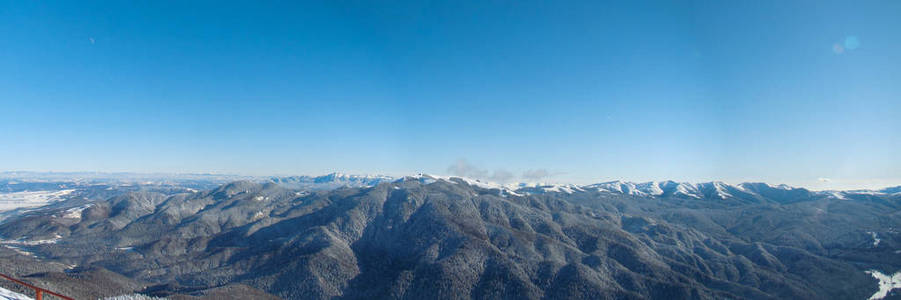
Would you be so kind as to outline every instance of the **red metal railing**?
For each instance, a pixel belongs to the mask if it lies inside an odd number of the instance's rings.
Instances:
[[[38,287],[16,279],[4,274],[0,273],[0,277],[1,277],[14,282],[18,284],[23,285],[34,290],[36,295],[34,300],[42,300],[43,295],[46,294],[52,295],[66,300],[74,300],[74,299],[42,288]]]

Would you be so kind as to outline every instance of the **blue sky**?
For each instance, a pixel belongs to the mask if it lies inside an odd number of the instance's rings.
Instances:
[[[900,1],[624,1],[620,2],[520,1],[333,1],[268,4],[248,2],[87,2],[1,1],[0,14],[0,170],[67,171],[200,172],[249,174],[318,174],[334,171],[399,175],[421,172],[444,174],[466,170],[470,175],[510,180],[548,176],[541,181],[585,183],[609,180],[754,181],[785,183],[821,189],[901,185],[901,6]]]

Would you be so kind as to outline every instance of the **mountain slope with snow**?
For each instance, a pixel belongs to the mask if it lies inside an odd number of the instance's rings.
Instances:
[[[0,221],[0,269],[13,270],[15,276],[81,298],[91,299],[136,293],[152,296],[232,294],[256,298],[439,298],[591,299],[596,298],[806,299],[839,298],[858,299],[897,292],[875,273],[895,274],[901,267],[901,194],[878,191],[817,192],[781,185],[754,183],[607,182],[593,185],[537,184],[504,185],[468,178],[424,174],[399,178],[332,174],[288,180],[247,180],[230,182],[207,190],[139,190],[114,185],[105,198],[87,202],[83,199],[66,199],[49,206],[35,208]]]
[[[767,201],[777,203],[787,203],[824,198],[845,199],[850,196],[877,195],[886,195],[901,192],[901,187],[888,188],[877,191],[867,190],[837,191],[815,191],[784,185],[772,185],[764,183],[743,183],[734,185],[718,181],[701,183],[690,183],[670,181],[656,181],[639,183],[620,181],[613,181],[586,185],[558,184],[519,185],[518,192],[531,193],[568,193],[589,192],[615,194],[643,197],[672,198],[686,198],[716,200],[731,200],[743,202],[754,202]]]

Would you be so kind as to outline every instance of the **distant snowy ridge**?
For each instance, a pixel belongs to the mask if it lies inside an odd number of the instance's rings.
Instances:
[[[831,198],[845,201],[849,196],[860,195],[884,195],[901,193],[901,187],[889,188],[876,191],[872,190],[861,190],[839,191],[830,190],[824,191],[815,191],[783,184],[774,185],[766,183],[750,183],[730,184],[718,181],[699,183],[693,183],[669,181],[653,181],[640,183],[621,181],[606,182],[584,185],[560,184],[522,184],[518,185],[525,191],[531,193],[558,192],[564,193],[585,192],[593,192],[639,196],[688,198],[701,199],[724,199],[743,198],[747,199],[760,198],[779,199],[787,201],[793,201],[806,198]]]
[[[337,172],[319,176],[298,176],[272,177],[268,178],[268,181],[288,187],[317,190],[325,190],[343,187],[368,187],[377,185],[383,182],[390,182],[396,179],[394,177],[382,175],[352,175]]]
[[[813,198],[830,198],[840,200],[847,200],[849,196],[860,195],[881,195],[901,192],[901,188],[890,188],[877,191],[867,190],[839,191],[812,191],[802,188],[781,184],[755,183],[749,182],[737,184],[731,184],[720,181],[693,183],[670,181],[654,181],[638,183],[623,181],[612,181],[585,185],[567,184],[529,183],[501,184],[488,181],[457,176],[444,176],[428,174],[403,177],[422,181],[424,183],[430,183],[439,180],[454,182],[453,178],[466,182],[473,186],[488,189],[496,189],[504,191],[511,195],[553,193],[564,193],[568,194],[586,192],[628,195],[647,197],[705,199],[740,199],[744,201],[756,201],[762,199],[768,199],[780,202],[790,202]]]
[[[517,196],[523,196],[518,193],[516,189],[501,184],[464,177],[456,176],[446,176],[426,174],[419,174],[414,176],[406,176],[396,181],[412,180],[427,184],[439,181],[443,181],[454,184],[461,182],[474,187],[491,190],[498,190],[501,195],[507,194]]]
[[[901,194],[901,186],[877,190],[813,191],[783,184],[775,185],[764,183],[750,183],[730,184],[719,181],[698,183],[678,182],[670,180],[663,181],[631,182],[618,180],[584,185],[572,184],[528,183],[496,183],[480,179],[452,176],[426,175],[438,179],[458,178],[478,187],[504,190],[510,194],[573,193],[591,192],[665,198],[708,199],[743,199],[747,201],[764,198],[770,199],[774,198],[786,200],[815,197],[846,200],[854,196]],[[72,173],[0,172],[0,177],[26,181],[63,180],[69,176],[98,182],[102,178],[115,178],[117,183],[130,182],[139,185],[152,185],[181,180],[200,186],[186,189],[192,191],[208,188],[209,184],[219,185],[238,180],[246,180],[263,183],[270,182],[290,188],[309,190],[329,190],[339,188],[352,188],[371,187],[382,183],[396,181],[397,177],[382,175],[359,175],[336,172],[319,176],[277,176],[259,177],[232,175],[200,174],[157,174],[76,172]],[[34,190],[0,193],[0,210],[8,210],[23,207],[35,207],[42,206],[67,197],[74,187],[61,185],[52,191],[38,191]],[[72,211],[66,217],[77,218],[79,211]],[[200,179],[211,180],[200,185]]]

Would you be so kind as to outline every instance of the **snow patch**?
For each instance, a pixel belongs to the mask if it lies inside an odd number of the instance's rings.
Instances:
[[[829,195],[834,198],[840,200],[847,200],[843,192],[834,191],[830,191],[832,192],[829,192]]]
[[[875,249],[881,241],[876,232],[868,232],[866,233],[870,234],[873,239],[873,243],[872,244]]]
[[[790,185],[782,184],[777,185],[765,184],[768,186],[775,189],[790,190],[794,189],[792,188],[794,187],[788,186]]]
[[[483,181],[476,179],[454,176],[442,176],[427,174],[420,174],[416,176],[411,176],[411,178],[419,180],[422,183],[428,184],[439,180],[453,184],[457,184],[456,180],[462,181],[468,185],[490,190],[499,190],[499,195],[502,196],[506,195],[521,196],[523,195],[503,185],[495,183]]]
[[[498,184],[487,182],[483,182],[479,180],[475,179],[468,178],[462,177],[452,177],[461,180],[468,184],[468,185],[491,190],[496,189],[503,192],[507,189],[503,186]],[[511,191],[511,194],[518,195],[514,192]]]
[[[414,176],[407,176],[397,180],[394,182],[402,182],[408,179],[410,179],[418,181],[423,184],[430,184],[435,182],[440,179],[449,180],[449,178],[448,177],[444,177],[420,173]]]
[[[58,240],[62,238],[60,235],[56,234],[53,239],[37,240],[27,240],[23,239],[15,240],[0,240],[0,244],[5,245],[15,245],[30,246],[34,246],[48,244],[55,244]]]
[[[722,199],[726,199],[734,196],[731,195],[731,194],[726,191],[726,184],[725,184],[721,182],[713,182],[713,184],[717,196]]]
[[[37,256],[32,253],[27,251],[17,246],[4,245],[2,246],[12,250],[17,253],[24,256],[35,257]]]
[[[254,221],[256,221],[264,218],[265,216],[264,212],[263,211],[259,211],[255,213],[251,220]]]
[[[5,300],[31,300],[33,299],[25,295],[18,293],[2,288],[0,288],[0,299]]]
[[[870,300],[881,299],[885,298],[891,290],[901,288],[901,272],[897,272],[890,276],[875,270],[870,270],[865,272],[869,274],[879,281],[879,290],[875,293],[869,298]]]
[[[679,183],[674,194],[678,194],[687,196],[700,199],[701,198],[698,194],[697,196],[697,191],[696,187],[686,184]]]
[[[885,193],[879,191],[865,190],[851,190],[845,192],[850,193],[864,195],[874,195],[876,196],[881,195],[885,195]]]
[[[131,294],[129,295],[121,295],[112,297],[108,297],[102,299],[104,300],[163,300],[167,298],[161,298],[148,296],[140,294]]]
[[[62,216],[61,214],[61,218],[81,219],[82,213],[85,209],[89,208],[93,205],[92,204],[88,204],[80,207],[71,208],[66,210]]]
[[[66,189],[68,190],[52,191],[26,191],[10,193],[0,193],[0,211],[14,209],[24,207],[36,207],[43,206],[49,203],[64,200],[66,196],[75,191],[74,189]]]
[[[612,182],[607,182],[590,185],[588,187],[592,189],[595,189],[600,192],[611,192],[627,194],[631,194],[635,191],[634,184],[626,182],[620,181],[610,181]]]
[[[665,193],[661,187],[662,183],[653,181],[636,185],[636,188],[640,191],[646,194],[654,196],[659,196]]]
[[[578,192],[584,191],[580,186],[574,185],[568,184],[570,185],[549,185],[541,186],[541,189],[545,192],[557,192],[571,194],[575,192],[580,191]]]

